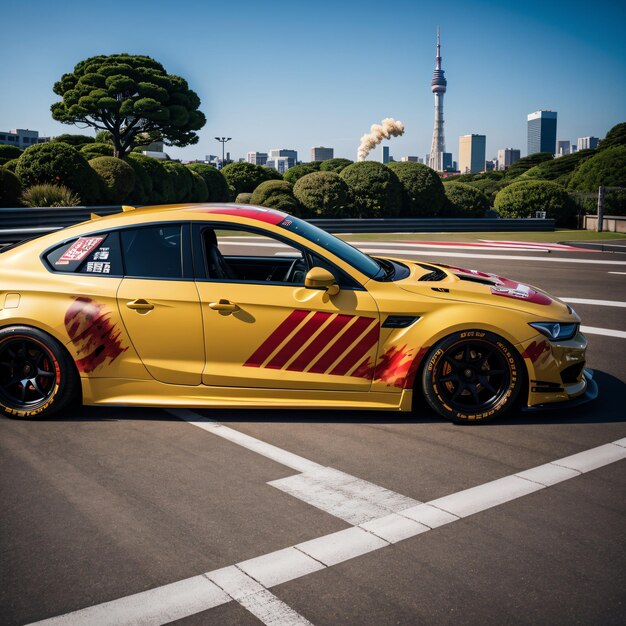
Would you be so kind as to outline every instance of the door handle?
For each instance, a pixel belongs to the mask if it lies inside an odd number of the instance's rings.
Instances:
[[[214,310],[221,311],[226,311],[233,312],[239,309],[238,305],[229,301],[225,299],[220,299],[219,302],[213,302],[209,303],[209,307]]]
[[[126,306],[130,309],[140,311],[144,311],[146,312],[154,309],[154,305],[150,303],[144,299],[137,299],[126,303]]]

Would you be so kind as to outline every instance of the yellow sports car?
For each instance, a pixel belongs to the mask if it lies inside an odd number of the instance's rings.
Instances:
[[[411,411],[415,400],[423,397],[438,414],[458,422],[480,422],[499,416],[517,404],[529,407],[591,399],[598,391],[585,367],[586,338],[579,333],[579,316],[567,305],[534,288],[493,275],[444,265],[368,256],[343,241],[294,216],[261,207],[205,204],[133,209],[91,221],[0,250],[0,410],[9,417],[30,418],[52,414],[78,398],[85,404],[173,407],[256,407],[349,408]]]

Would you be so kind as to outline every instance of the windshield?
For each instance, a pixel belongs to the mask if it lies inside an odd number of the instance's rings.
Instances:
[[[378,262],[342,240],[311,224],[293,216],[288,216],[278,225],[290,231],[300,235],[312,242],[324,248],[358,270],[369,278],[374,278],[381,274],[383,270]]]

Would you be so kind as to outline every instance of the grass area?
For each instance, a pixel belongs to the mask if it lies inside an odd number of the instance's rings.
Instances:
[[[550,232],[484,232],[462,233],[455,232],[427,233],[381,233],[343,234],[337,235],[347,241],[439,241],[462,242],[474,242],[478,240],[514,241],[552,243],[557,243],[571,241],[589,241],[593,242],[626,238],[624,233],[599,232],[580,230],[568,230],[563,229]]]

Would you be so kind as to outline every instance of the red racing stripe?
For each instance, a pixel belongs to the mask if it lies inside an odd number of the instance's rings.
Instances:
[[[378,333],[378,324],[376,318],[362,317],[358,317],[355,321],[338,340],[329,347],[321,356],[307,373],[324,373],[350,346],[371,324],[372,322],[376,322],[376,329]]]
[[[272,353],[291,333],[303,320],[307,316],[309,312],[304,310],[294,310],[262,344],[244,364],[244,366],[253,367],[260,367],[263,363]]]
[[[365,336],[337,365],[329,374],[341,376],[348,374],[364,356],[378,342],[379,336],[379,326],[377,323]]]
[[[273,369],[281,369],[289,360],[332,315],[326,312],[316,312],[293,336],[265,367]]]
[[[287,367],[287,371],[304,371],[314,360],[337,336],[346,325],[352,320],[354,316],[342,314],[337,314],[328,325],[304,351]]]

